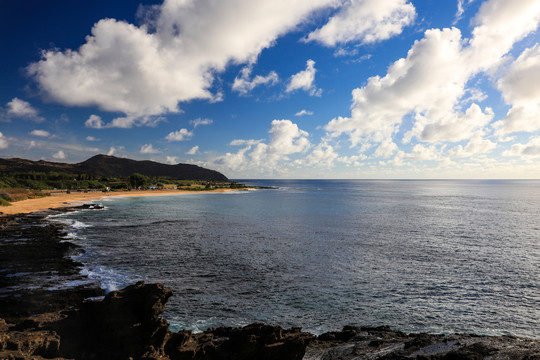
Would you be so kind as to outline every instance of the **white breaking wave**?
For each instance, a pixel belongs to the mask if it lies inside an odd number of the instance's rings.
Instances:
[[[71,220],[71,224],[69,226],[74,229],[76,229],[76,230],[85,228],[92,227],[92,225],[86,224],[82,222],[75,220]]]
[[[145,279],[141,276],[132,276],[120,273],[108,267],[104,266],[94,266],[92,268],[86,267],[81,270],[81,275],[85,276],[91,280],[99,281],[103,290],[107,293],[118,290],[136,282]]]

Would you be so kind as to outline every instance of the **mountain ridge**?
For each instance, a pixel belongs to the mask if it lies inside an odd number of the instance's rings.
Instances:
[[[0,158],[0,172],[12,173],[17,172],[63,172],[77,174],[85,174],[94,176],[111,177],[127,177],[137,173],[148,176],[155,177],[165,177],[182,180],[229,181],[227,177],[220,172],[195,165],[181,163],[174,165],[170,165],[148,160],[136,160],[100,154],[92,157],[82,162],[73,164],[45,161],[43,160],[35,161],[19,158],[12,158],[8,159]]]

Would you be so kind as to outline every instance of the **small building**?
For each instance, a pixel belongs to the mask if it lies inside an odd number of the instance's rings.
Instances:
[[[155,190],[157,189],[157,185],[155,184],[150,184],[152,185],[148,185],[148,189],[151,190]]]

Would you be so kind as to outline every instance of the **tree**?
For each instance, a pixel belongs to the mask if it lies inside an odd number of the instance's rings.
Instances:
[[[132,187],[136,188],[143,187],[147,184],[149,180],[148,177],[138,173],[135,173],[129,177],[129,181]]]

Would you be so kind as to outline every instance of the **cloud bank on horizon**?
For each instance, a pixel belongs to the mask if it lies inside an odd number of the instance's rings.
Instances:
[[[444,12],[415,0],[232,0],[227,2],[211,0],[168,0],[151,5],[140,5],[135,21],[119,20],[103,14],[77,46],[50,47],[51,38],[39,56],[18,59],[18,83],[5,87],[0,94],[0,155],[78,161],[99,152],[171,163],[182,161],[218,169],[232,178],[280,177],[381,178],[490,178],[540,178],[540,52],[538,30],[540,23],[540,2],[533,0],[458,0]]]

